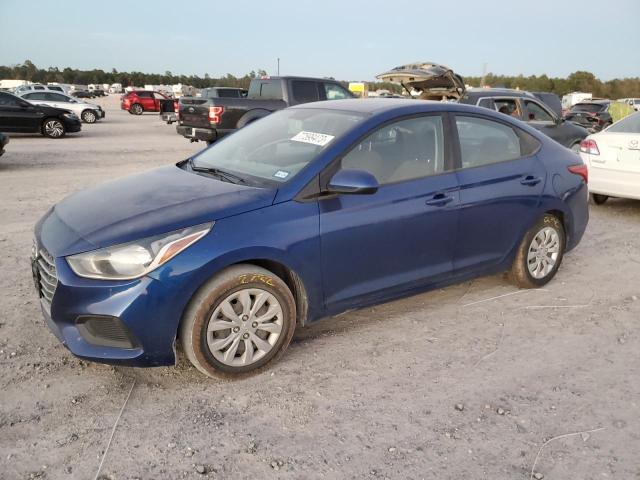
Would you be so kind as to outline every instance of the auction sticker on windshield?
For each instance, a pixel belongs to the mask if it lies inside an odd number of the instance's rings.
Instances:
[[[290,139],[294,141],[312,144],[320,146],[325,146],[335,137],[332,135],[305,131],[301,131]]]

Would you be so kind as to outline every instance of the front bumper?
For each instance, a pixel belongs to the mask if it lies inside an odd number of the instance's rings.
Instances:
[[[65,118],[65,126],[67,133],[73,133],[81,131],[82,127],[82,123],[80,119],[77,120],[73,119]]]
[[[72,272],[64,258],[56,258],[55,265],[58,280],[50,305],[44,298],[40,299],[42,311],[46,324],[59,341],[77,357],[102,363],[142,367],[175,365],[175,352],[174,347],[177,324],[181,316],[184,302],[177,298],[175,286],[170,286],[159,280],[147,276],[131,281],[100,281],[80,278]],[[103,329],[86,329],[87,319],[107,319],[111,322]],[[125,336],[130,341],[125,343],[114,341]],[[119,326],[120,331],[114,333],[113,328]]]

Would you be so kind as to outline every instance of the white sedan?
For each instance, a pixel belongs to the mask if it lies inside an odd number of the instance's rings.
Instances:
[[[640,200],[640,111],[620,120],[601,132],[589,136],[580,143],[580,154],[584,162],[588,166],[589,178],[589,190],[595,204],[602,204],[610,197],[620,197]]]
[[[94,123],[98,120],[105,117],[105,111],[98,105],[81,101],[63,93],[50,91],[28,91],[20,94],[21,97],[33,104],[41,104],[64,109],[72,111],[86,123]]]

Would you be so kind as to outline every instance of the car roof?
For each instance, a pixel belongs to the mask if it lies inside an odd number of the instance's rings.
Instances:
[[[471,88],[466,90],[465,95],[470,94],[476,96],[486,96],[484,97],[502,96],[533,97],[534,95],[528,91],[512,89],[504,88]]]
[[[335,110],[368,114],[376,114],[388,112],[393,112],[397,114],[416,112],[434,112],[447,111],[476,112],[480,111],[484,114],[496,113],[491,110],[455,102],[445,102],[425,100],[396,98],[356,98],[352,99],[331,100],[301,104],[288,108],[299,109],[303,109],[307,108],[320,109]]]

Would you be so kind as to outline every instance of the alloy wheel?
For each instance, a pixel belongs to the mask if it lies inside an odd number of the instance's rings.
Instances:
[[[532,240],[528,250],[527,261],[528,270],[532,277],[536,279],[541,279],[547,276],[552,271],[556,264],[560,253],[560,237],[558,233],[554,228],[548,226],[543,228],[536,234]]]
[[[45,123],[45,132],[48,136],[56,138],[61,137],[64,133],[64,128],[61,122],[57,120],[50,120]]]
[[[87,123],[94,123],[96,120],[96,114],[91,111],[86,111],[83,116],[83,120]]]
[[[258,361],[270,352],[276,344],[283,330],[283,311],[281,305],[273,294],[258,288],[248,288],[239,290],[229,295],[220,302],[209,319],[206,339],[209,350],[216,360],[228,366],[248,366]]]

